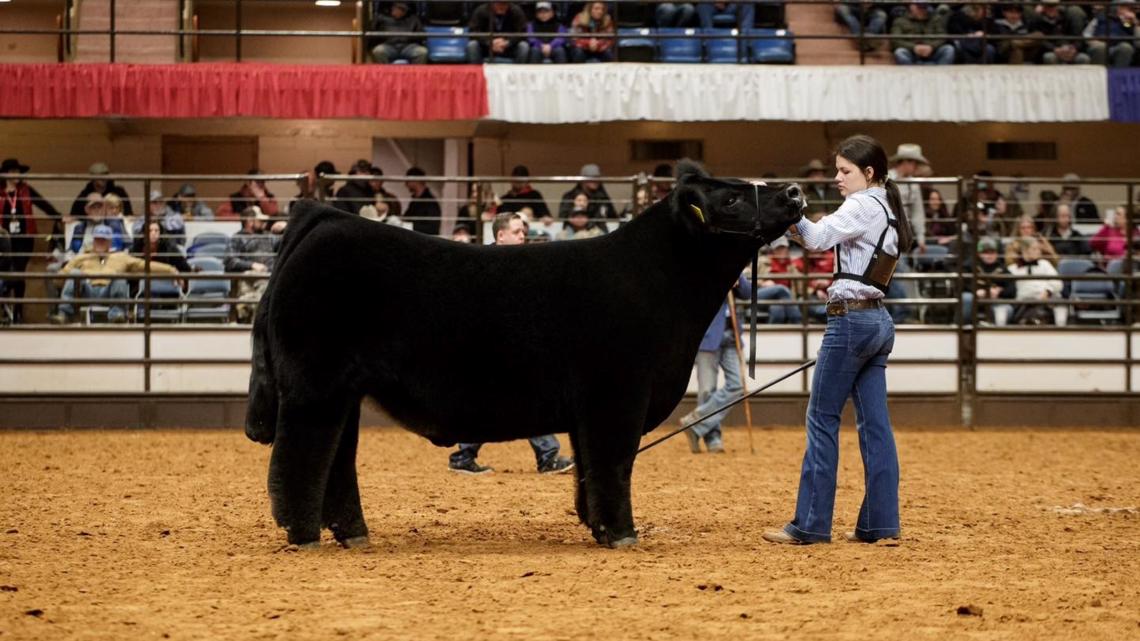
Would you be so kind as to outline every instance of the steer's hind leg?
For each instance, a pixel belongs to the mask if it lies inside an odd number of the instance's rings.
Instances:
[[[368,532],[361,506],[355,463],[359,431],[360,409],[360,401],[353,402],[347,413],[331,468],[325,491],[322,516],[322,524],[331,530],[336,540],[345,547],[358,547],[368,544]]]
[[[319,541],[324,498],[331,467],[337,450],[348,406],[342,402],[321,401],[313,403],[282,402],[278,415],[278,427],[269,467],[269,491],[273,513],[278,524],[286,529],[288,543],[306,547],[319,545]]]
[[[637,533],[634,527],[631,500],[631,476],[634,458],[639,440],[640,432],[634,428],[602,430],[599,426],[584,435],[587,471],[585,477],[586,501],[590,527],[596,542],[613,547],[624,547],[637,543]]]
[[[586,480],[588,473],[587,463],[577,431],[571,430],[569,434],[570,440],[572,446],[575,465],[574,471],[575,475],[575,509],[580,522],[588,527],[592,527],[588,507]]]

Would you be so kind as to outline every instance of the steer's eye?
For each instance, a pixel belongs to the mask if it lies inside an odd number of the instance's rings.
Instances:
[[[736,197],[734,196],[729,196],[725,204],[726,207],[732,207],[738,202]]]

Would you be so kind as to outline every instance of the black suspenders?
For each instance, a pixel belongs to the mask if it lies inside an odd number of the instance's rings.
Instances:
[[[892,219],[885,205],[875,197],[869,195],[882,209],[887,220],[887,225],[878,239],[871,258],[865,271],[861,274],[844,271],[841,260],[840,244],[835,246],[836,271],[834,275],[836,279],[844,278],[854,280],[873,287],[886,294],[901,252],[893,257],[883,249],[887,233],[892,228],[898,229],[898,219]]]

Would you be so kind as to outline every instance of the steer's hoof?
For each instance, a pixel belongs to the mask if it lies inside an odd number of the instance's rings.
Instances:
[[[319,540],[303,543],[295,544],[296,549],[304,551],[319,550],[321,545]]]
[[[370,546],[370,541],[368,535],[360,536],[349,538],[339,541],[340,545],[347,549],[364,548]]]
[[[611,541],[608,544],[611,549],[617,549],[628,548],[636,546],[638,542],[638,536],[628,536],[617,540]]]

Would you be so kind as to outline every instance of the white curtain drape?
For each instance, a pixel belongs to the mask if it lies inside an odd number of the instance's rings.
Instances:
[[[684,121],[772,120],[776,121],[1039,122],[1105,121],[1109,117],[1106,70],[1098,66],[948,66],[944,67],[683,65],[622,63],[567,65],[485,65],[491,120],[523,123],[565,123],[633,120]]]

